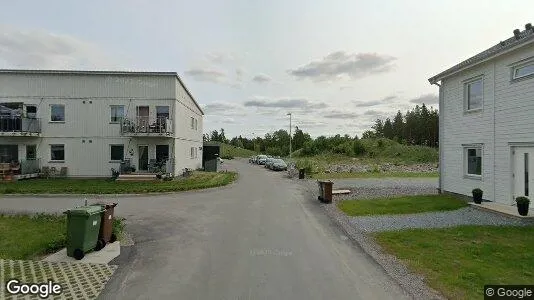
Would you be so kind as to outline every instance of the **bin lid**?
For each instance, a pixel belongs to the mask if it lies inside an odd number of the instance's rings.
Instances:
[[[105,210],[101,207],[103,206],[95,205],[91,205],[87,206],[78,207],[68,210],[67,213],[71,215],[91,215],[98,214],[104,211]]]

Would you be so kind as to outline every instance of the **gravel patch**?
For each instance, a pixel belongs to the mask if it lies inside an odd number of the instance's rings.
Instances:
[[[516,219],[470,207],[466,207],[457,210],[451,211],[430,212],[413,214],[399,215],[371,216],[365,216],[349,217],[349,224],[354,227],[363,232],[374,232],[389,231],[416,228],[443,228],[464,225],[488,225],[501,226],[512,225],[519,226],[532,225],[532,221],[521,219]]]

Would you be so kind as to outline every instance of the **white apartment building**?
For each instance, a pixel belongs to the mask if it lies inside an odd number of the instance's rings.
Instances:
[[[154,173],[155,166],[159,166],[168,173],[180,174],[184,168],[198,169],[202,166],[202,154],[203,112],[176,72],[67,71],[47,70],[0,70],[0,163],[19,163],[21,174],[35,173],[42,168],[64,172],[70,177],[110,177],[111,169],[122,170],[128,164],[140,173]]]

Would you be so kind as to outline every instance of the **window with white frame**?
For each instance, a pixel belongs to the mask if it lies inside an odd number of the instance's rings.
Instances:
[[[195,158],[198,158],[198,148],[195,147]]]
[[[54,145],[50,145],[51,161],[64,161],[65,159],[65,149],[64,144],[52,144]]]
[[[110,122],[113,123],[119,123],[124,117],[124,106],[122,105],[111,105],[110,108],[110,113],[111,117]]]
[[[191,151],[190,155],[191,159],[195,158],[195,151],[194,153],[195,148],[193,147],[191,147],[190,151],[191,149]]]
[[[198,119],[195,119],[195,130],[198,130]]]
[[[123,161],[124,159],[124,145],[110,145],[110,160],[113,161]]]
[[[191,129],[194,129],[194,119],[195,118],[191,117]]]
[[[64,122],[65,120],[65,105],[61,104],[54,104],[50,105],[50,121],[53,122]]]
[[[534,74],[534,62],[531,62],[531,63],[524,65],[514,67],[513,72],[513,79],[517,79],[529,76],[533,76]]]
[[[479,78],[465,83],[464,90],[465,106],[467,111],[482,109],[483,99],[483,78]]]
[[[482,146],[466,146],[464,151],[465,159],[465,175],[470,176],[481,176],[482,172]]]

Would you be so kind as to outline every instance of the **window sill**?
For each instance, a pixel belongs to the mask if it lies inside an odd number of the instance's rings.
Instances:
[[[49,121],[49,123],[65,123],[65,121]]]
[[[48,162],[50,163],[65,163],[65,160],[52,160],[50,161]]]
[[[483,108],[476,108],[478,109],[464,110],[464,114],[469,114],[473,113],[482,112],[483,110]]]
[[[482,180],[482,176],[480,175],[464,175],[463,178],[466,179]]]
[[[120,163],[124,160],[110,160],[109,163]]]
[[[534,74],[528,74],[530,75],[521,76],[523,77],[512,78],[510,82],[511,83],[519,82],[522,81],[532,79],[534,78]]]
[[[109,124],[120,124],[120,122],[109,122]]]

